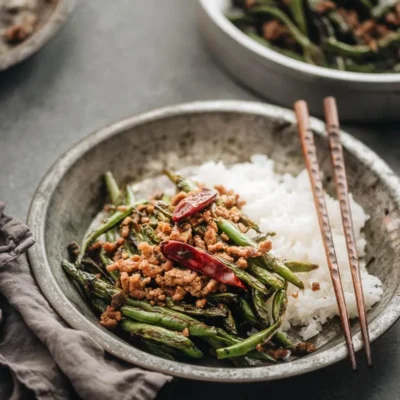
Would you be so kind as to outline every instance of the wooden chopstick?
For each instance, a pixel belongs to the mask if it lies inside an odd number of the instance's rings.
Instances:
[[[334,171],[337,194],[339,201],[346,242],[347,249],[350,267],[356,299],[357,306],[366,357],[368,365],[372,365],[371,349],[369,335],[362,283],[355,241],[351,211],[348,193],[348,188],[344,158],[340,135],[340,128],[336,100],[332,97],[327,97],[324,101],[326,128],[328,135],[330,150]]]
[[[347,346],[352,368],[356,371],[356,361],[350,328],[349,319],[347,308],[339,271],[330,224],[328,216],[323,187],[319,169],[316,150],[313,133],[310,126],[308,106],[306,102],[302,100],[296,102],[294,106],[298,124],[298,129],[301,141],[306,165],[310,180],[321,233],[325,250],[333,286],[337,302],[342,326]]]

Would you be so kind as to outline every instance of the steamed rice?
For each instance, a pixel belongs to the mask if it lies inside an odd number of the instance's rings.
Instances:
[[[288,291],[289,302],[285,320],[282,329],[286,330],[292,326],[303,326],[299,334],[306,340],[318,334],[327,320],[339,314],[330,276],[313,201],[308,175],[305,170],[297,176],[287,174],[281,175],[274,172],[274,162],[263,155],[254,155],[250,162],[238,164],[228,167],[221,162],[207,162],[197,169],[194,178],[210,187],[220,184],[237,192],[247,202],[242,210],[258,223],[262,232],[275,232],[276,236],[272,236],[273,253],[282,258],[311,262],[320,265],[317,270],[299,275],[305,285],[306,290],[302,291],[290,284]],[[346,301],[350,317],[357,317],[357,309],[347,254],[338,201],[326,194],[326,199]],[[383,292],[381,280],[368,273],[365,267],[365,261],[361,258],[360,263],[366,308],[370,308],[379,301]],[[360,205],[350,196],[356,243],[359,257],[364,257],[366,241],[361,231],[369,217]],[[321,289],[315,291],[311,289],[313,283],[318,283]]]

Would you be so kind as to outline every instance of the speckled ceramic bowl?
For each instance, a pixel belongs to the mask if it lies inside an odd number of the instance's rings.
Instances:
[[[37,26],[34,33],[27,39],[18,45],[14,45],[4,52],[0,52],[0,71],[4,70],[26,59],[36,52],[55,35],[66,22],[76,5],[76,0],[57,0],[57,2],[45,2],[41,3]]]
[[[95,316],[61,270],[60,262],[66,255],[66,245],[73,240],[82,238],[94,215],[100,210],[104,200],[102,173],[108,169],[114,171],[118,181],[135,180],[156,176],[165,165],[175,168],[199,164],[207,160],[223,160],[229,163],[247,160],[252,153],[264,153],[273,158],[279,171],[299,172],[304,166],[300,144],[294,124],[295,118],[291,111],[268,105],[235,101],[215,101],[174,106],[123,120],[90,135],[67,152],[49,171],[38,188],[31,205],[28,222],[38,242],[28,253],[36,279],[47,299],[61,316],[73,327],[87,332],[107,351],[122,359],[145,368],[181,377],[203,380],[231,382],[258,381],[283,378],[319,369],[346,357],[346,348],[337,320],[332,320],[315,340],[319,350],[311,355],[282,364],[241,369],[207,363],[195,365],[165,360],[139,350],[100,326]],[[371,216],[365,230],[368,246],[368,257],[375,256],[368,269],[382,280],[385,291],[381,301],[368,313],[371,339],[375,340],[395,322],[400,314],[400,181],[378,156],[355,139],[344,133],[343,138],[350,188],[356,199]],[[320,164],[327,178],[332,174],[323,122],[313,119],[312,123],[321,160]],[[354,322],[352,328],[356,350],[362,348],[358,324]],[[334,190],[328,178],[326,186],[333,194]]]
[[[225,15],[231,8],[232,0],[198,0],[198,18],[200,31],[208,48],[220,65],[232,75],[235,79],[273,103],[289,107],[298,99],[305,98],[313,115],[323,116],[322,100],[327,96],[334,96],[338,102],[341,120],[345,120],[361,122],[389,120],[399,121],[400,91],[400,73],[359,73],[325,68],[305,63],[275,52],[250,38],[229,22]]]

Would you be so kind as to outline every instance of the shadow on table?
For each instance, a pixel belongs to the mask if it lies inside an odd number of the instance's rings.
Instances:
[[[399,367],[395,362],[392,349],[399,349],[399,342],[400,325],[391,330],[385,337],[385,348],[380,345],[384,342],[379,340],[373,346],[373,355],[374,367],[369,369],[364,361],[362,353],[358,353],[358,372],[353,372],[347,359],[335,365],[316,372],[293,378],[265,383],[239,384],[219,384],[179,380],[175,380],[161,391],[156,400],[218,400],[254,400],[259,399],[272,400],[297,400],[301,399],[314,400],[330,399],[375,400],[381,399],[383,393],[397,393],[396,399],[400,398]],[[389,386],[394,386],[390,391]]]

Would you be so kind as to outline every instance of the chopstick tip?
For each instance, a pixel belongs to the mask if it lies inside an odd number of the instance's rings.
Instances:
[[[328,103],[336,103],[336,98],[332,96],[328,96],[324,98],[324,102],[325,104]]]
[[[371,355],[367,355],[367,366],[370,368],[374,367],[373,366]]]

